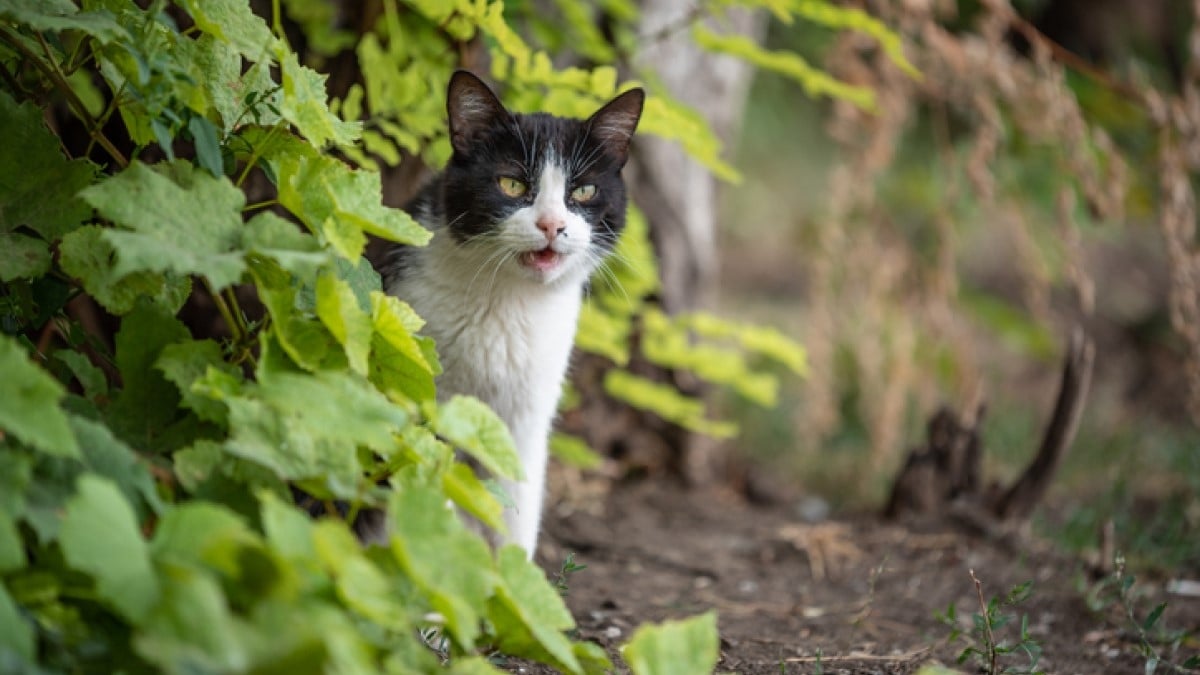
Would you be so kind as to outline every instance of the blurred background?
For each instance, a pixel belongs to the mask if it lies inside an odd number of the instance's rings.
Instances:
[[[1195,426],[1196,259],[1193,143],[1196,102],[1192,3],[1053,0],[1006,2],[865,2],[865,6],[905,38],[905,51],[922,76],[910,77],[881,55],[870,40],[803,22],[769,22],[764,44],[804,55],[841,79],[874,88],[879,109],[872,114],[841,101],[813,100],[783,74],[758,70],[733,147],[743,181],[722,191],[719,222],[720,271],[716,304],[721,313],[778,326],[806,346],[810,372],[807,378],[784,378],[779,407],[766,410],[728,398],[724,404],[743,424],[737,450],[840,510],[879,509],[911,446],[923,443],[926,421],[942,403],[964,411],[982,398],[989,410],[982,426],[985,478],[1008,484],[1033,457],[1054,404],[1061,360],[1073,326],[1081,326],[1096,343],[1094,379],[1076,438],[1033,524],[1074,550],[1096,550],[1106,521],[1112,523],[1120,549],[1168,567],[1200,565],[1200,439]]]

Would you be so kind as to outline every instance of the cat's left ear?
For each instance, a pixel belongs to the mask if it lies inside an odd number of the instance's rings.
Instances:
[[[613,155],[620,160],[622,166],[627,159],[629,143],[637,127],[642,112],[645,96],[644,89],[634,88],[621,94],[605,105],[590,117],[587,123],[591,135],[609,148]]]

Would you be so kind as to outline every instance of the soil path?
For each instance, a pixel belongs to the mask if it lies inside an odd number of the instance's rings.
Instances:
[[[1015,585],[1033,580],[1032,595],[1009,614],[1027,614],[1030,637],[1044,650],[1039,667],[1049,673],[1145,673],[1145,658],[1139,655],[1137,637],[1119,602],[1097,610],[1089,609],[1083,589],[1092,582],[1081,563],[1041,545],[990,540],[941,526],[903,526],[865,517],[806,523],[789,507],[753,508],[731,494],[686,490],[661,480],[619,485],[587,507],[560,507],[547,515],[546,534],[537,558],[551,576],[570,551],[588,568],[569,577],[568,603],[580,625],[580,636],[615,650],[641,622],[685,617],[714,607],[719,613],[722,657],[716,672],[759,673],[915,673],[924,663],[952,665],[967,642],[946,643],[952,629],[937,620],[934,613],[955,603],[963,632],[970,634],[971,615],[979,610],[979,599],[968,570],[975,570],[987,597],[1002,596]],[[1162,599],[1170,603],[1158,627],[1200,632],[1200,598],[1165,595],[1165,583],[1140,580],[1135,589],[1147,594],[1135,604],[1142,618]],[[1193,636],[1173,656],[1163,644],[1164,655],[1178,664],[1198,649]],[[1020,619],[997,631],[996,639],[1016,640]],[[999,667],[1029,665],[1023,653],[1002,660]],[[541,666],[514,666],[517,672],[543,673]],[[976,672],[973,662],[959,667],[963,672]]]

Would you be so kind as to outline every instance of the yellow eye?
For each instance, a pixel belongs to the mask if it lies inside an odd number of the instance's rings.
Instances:
[[[527,192],[528,186],[523,182],[514,178],[502,176],[498,178],[498,183],[501,190],[507,197],[516,198],[523,196]]]
[[[595,185],[590,184],[586,184],[575,188],[571,193],[571,197],[574,201],[581,202],[586,202],[592,199],[596,194],[597,190]]]

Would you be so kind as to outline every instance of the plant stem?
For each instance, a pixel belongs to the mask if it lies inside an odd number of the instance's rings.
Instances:
[[[242,330],[241,323],[235,320],[233,311],[221,293],[217,292],[210,282],[205,278],[203,282],[228,328],[235,343],[241,344],[246,337]]]
[[[7,43],[46,75],[63,94],[76,117],[82,122],[92,139],[103,147],[122,169],[128,166],[128,160],[107,138],[88,114],[86,108],[65,79],[53,58],[48,44],[40,32],[37,33],[37,38],[50,62],[45,61],[6,29],[0,28],[0,39]]]
[[[984,596],[981,582],[976,576],[973,569],[969,569],[969,573],[973,581],[976,588],[981,610],[985,632],[985,643],[989,664],[987,671],[990,675],[996,675],[997,671],[997,654],[990,616]]]
[[[249,211],[272,206],[278,204],[278,199],[271,199],[247,205],[241,210],[245,211]]]

